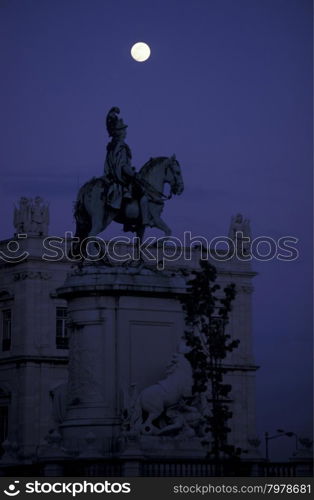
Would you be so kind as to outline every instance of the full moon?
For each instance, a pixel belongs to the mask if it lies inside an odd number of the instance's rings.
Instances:
[[[143,62],[147,60],[150,56],[151,52],[150,48],[146,43],[142,42],[137,42],[139,43],[134,44],[131,49],[131,54],[132,58],[138,62]]]

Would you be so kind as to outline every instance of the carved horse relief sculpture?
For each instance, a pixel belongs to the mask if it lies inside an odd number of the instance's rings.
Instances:
[[[146,388],[140,393],[134,406],[133,412],[131,415],[131,428],[135,429],[142,434],[151,435],[162,435],[173,429],[182,426],[184,419],[178,419],[178,408],[182,407],[182,411],[187,411],[183,402],[184,398],[192,397],[193,375],[191,365],[182,351],[186,351],[186,346],[180,348],[180,352],[173,355],[172,361],[167,370],[167,376],[159,381],[155,384]],[[157,427],[154,423],[165,411],[173,422],[172,426],[165,426]],[[188,408],[193,412],[193,407]]]

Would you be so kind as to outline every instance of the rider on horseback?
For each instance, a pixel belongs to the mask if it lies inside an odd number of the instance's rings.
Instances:
[[[152,158],[143,165],[138,173],[131,163],[131,150],[125,142],[126,126],[118,116],[119,108],[112,108],[109,112],[107,118],[107,128],[111,140],[107,147],[107,152],[103,177],[94,177],[82,185],[78,192],[74,208],[74,213],[76,224],[75,238],[77,238],[76,246],[78,251],[74,248],[72,254],[76,258],[78,254],[87,256],[87,243],[86,238],[96,236],[106,229],[112,221],[124,224],[124,230],[135,232],[141,242],[145,232],[145,226],[155,227],[164,232],[166,237],[171,235],[171,230],[161,216],[165,201],[170,199],[173,193],[179,195],[183,192],[184,186],[180,166],[174,155],[170,157],[161,157]],[[164,194],[164,184],[171,186],[169,195]]]
[[[109,112],[106,119],[106,124],[109,136],[113,139],[108,143],[104,171],[104,177],[109,186],[107,194],[107,204],[118,211],[121,207],[123,200],[130,201],[135,198],[134,193],[137,193],[136,198],[140,198],[140,202],[142,221],[142,225],[149,225],[148,200],[146,195],[136,180],[137,173],[135,168],[131,164],[132,153],[129,147],[124,141],[126,137],[126,131],[127,125],[117,115],[120,111],[118,107],[113,107]]]

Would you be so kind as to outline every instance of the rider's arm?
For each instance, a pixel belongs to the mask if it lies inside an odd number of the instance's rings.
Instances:
[[[124,174],[129,175],[127,176],[134,177],[136,175],[136,171],[135,167],[130,165],[131,164],[124,164],[122,168],[123,168],[123,170]]]

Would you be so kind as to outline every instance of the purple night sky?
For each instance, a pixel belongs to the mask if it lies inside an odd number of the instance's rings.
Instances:
[[[312,1],[306,0],[0,0],[1,125],[1,239],[13,236],[13,205],[20,197],[40,195],[50,202],[51,221],[50,233],[59,235],[74,228],[72,210],[78,186],[91,177],[102,175],[107,137],[105,115],[111,106],[118,105],[128,128],[127,142],[132,148],[134,165],[138,168],[151,156],[176,154],[182,168],[186,187],[184,194],[167,204],[164,218],[179,237],[184,230],[210,238],[227,234],[231,215],[241,212],[250,218],[253,236],[267,235],[275,239],[288,235],[299,238],[299,258],[293,262],[253,262],[253,268],[260,274],[255,279],[254,308],[254,335],[256,362],[261,367],[257,374],[257,410],[259,436],[280,428],[310,437],[312,426],[312,51]],[[130,56],[130,48],[137,40],[150,44],[152,55],[146,63],[136,63]],[[295,440],[279,439],[271,443],[271,458],[292,455]],[[119,234],[119,225],[106,234]]]

